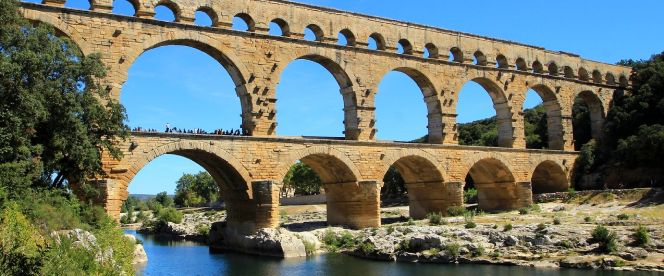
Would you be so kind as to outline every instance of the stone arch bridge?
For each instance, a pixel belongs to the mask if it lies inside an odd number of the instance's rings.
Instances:
[[[574,54],[551,51],[539,47],[410,23],[278,0],[131,0],[136,15],[127,16],[112,14],[113,0],[91,0],[91,10],[64,9],[64,0],[45,0],[42,4],[21,3],[22,15],[32,21],[52,25],[58,33],[71,39],[85,55],[99,52],[108,69],[107,87],[114,99],[118,100],[130,66],[144,52],[164,45],[185,45],[205,52],[226,68],[234,82],[242,107],[242,127],[251,137],[192,136],[136,133],[121,145],[126,154],[122,160],[104,159],[106,196],[104,202],[107,210],[117,217],[121,202],[127,197],[126,186],[142,166],[161,154],[177,154],[194,160],[208,170],[219,184],[231,209],[229,221],[249,227],[277,225],[275,190],[289,166],[299,160],[312,166],[324,181],[328,196],[329,223],[359,227],[379,225],[378,207],[380,183],[387,168],[393,165],[398,169],[408,184],[412,215],[417,217],[461,203],[465,177],[469,172],[478,186],[481,207],[487,209],[511,209],[530,204],[532,191],[560,190],[569,186],[569,177],[575,158],[572,124],[572,107],[575,99],[581,99],[590,107],[593,136],[597,139],[614,94],[629,88],[630,68],[586,60]],[[277,134],[276,88],[282,70],[291,62],[299,59],[314,61],[326,68],[338,82],[344,105],[344,139],[280,138]],[[380,81],[390,71],[404,72],[418,84],[428,113],[428,144],[376,142],[375,99]],[[500,148],[458,147],[456,108],[458,93],[466,82],[477,82],[491,95],[498,119]],[[529,88],[542,96],[547,113],[550,150],[526,150],[525,145],[523,101]],[[153,19],[156,6],[167,6],[175,15],[174,23]],[[202,11],[212,19],[212,27],[194,26],[195,11]],[[232,30],[231,23],[235,17],[245,20],[248,31]],[[275,36],[268,33],[271,21],[279,26],[282,35]],[[305,28],[315,34],[313,42],[305,39]],[[338,35],[345,37],[346,45],[338,45]],[[369,49],[368,39],[375,41],[375,49]]]

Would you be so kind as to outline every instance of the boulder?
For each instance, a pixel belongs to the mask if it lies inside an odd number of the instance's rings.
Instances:
[[[409,247],[414,250],[419,251],[427,250],[433,248],[440,248],[442,243],[441,237],[437,235],[433,234],[416,234],[410,238],[409,243]]]
[[[135,246],[134,253],[133,264],[140,264],[145,263],[149,260],[148,259],[147,255],[142,244],[136,244]]]
[[[286,258],[301,257],[306,257],[306,252],[304,244],[301,239],[291,232],[284,229],[275,229],[269,228],[261,229],[253,234],[247,234],[229,227],[224,222],[214,223],[210,231],[210,245],[213,249],[232,250],[251,254]]]
[[[510,235],[506,237],[504,241],[505,245],[509,246],[513,246],[518,244],[519,240],[518,238],[512,235]]]

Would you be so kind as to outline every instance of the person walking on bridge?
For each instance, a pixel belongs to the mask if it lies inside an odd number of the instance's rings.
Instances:
[[[165,129],[166,127],[165,132],[168,133],[171,131],[171,127],[169,123],[166,123],[165,127]]]

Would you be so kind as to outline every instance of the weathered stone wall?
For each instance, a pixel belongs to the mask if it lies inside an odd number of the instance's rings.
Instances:
[[[276,106],[276,89],[282,70],[295,59],[306,59],[319,63],[329,70],[338,82],[344,103],[345,137],[351,140],[374,140],[378,130],[375,125],[375,99],[380,82],[387,73],[396,70],[409,75],[420,86],[428,113],[428,130],[431,143],[457,144],[456,104],[463,85],[473,80],[485,88],[493,100],[499,122],[499,142],[502,147],[525,148],[523,106],[528,88],[536,90],[544,100],[549,120],[550,149],[573,150],[571,116],[574,99],[580,95],[592,108],[595,134],[600,127],[614,92],[628,87],[629,68],[585,60],[571,54],[549,51],[537,47],[407,23],[281,1],[248,0],[244,1],[136,1],[137,17],[110,14],[110,2],[106,0],[93,2],[93,12],[60,8],[62,2],[49,0],[43,5],[22,3],[22,11],[26,18],[52,25],[75,42],[85,54],[100,53],[109,70],[107,79],[111,93],[118,100],[130,66],[145,51],[165,45],[185,45],[201,50],[220,62],[230,72],[242,104],[243,128],[256,136],[275,136],[278,113]],[[175,11],[177,22],[165,22],[151,19],[156,4],[164,4]],[[193,13],[201,7],[216,21],[212,28],[192,25]],[[251,27],[249,33],[229,29],[232,17],[238,14],[249,21]],[[267,35],[267,26],[274,18],[280,18],[284,29],[291,30],[281,37]],[[311,24],[319,26],[321,38],[318,42],[303,40],[304,28]],[[335,45],[337,34],[342,31],[356,40],[348,46]],[[369,50],[365,42],[370,35],[385,43],[379,50]],[[396,44],[400,41],[413,47],[404,54],[396,54]],[[421,56],[426,44],[431,55],[427,58]],[[449,51],[457,54],[454,61],[447,60]]]
[[[480,193],[479,200],[481,207],[489,210],[521,208],[532,203],[530,184],[531,179],[538,179],[535,168],[549,174],[563,172],[566,177],[555,184],[566,189],[569,185],[569,178],[577,153],[573,152],[415,144],[286,138],[217,136],[145,133],[133,133],[131,139],[120,144],[125,157],[119,161],[106,156],[104,162],[107,175],[103,177],[106,184],[107,197],[106,208],[112,214],[118,216],[121,204],[127,197],[127,188],[134,176],[152,160],[165,154],[174,154],[188,158],[204,167],[221,187],[222,197],[229,202],[229,221],[250,230],[254,225],[269,226],[278,226],[279,187],[289,168],[299,160],[312,167],[323,181],[327,197],[329,223],[359,228],[380,225],[380,188],[385,174],[390,166],[395,166],[402,174],[409,192],[412,217],[421,218],[432,212],[444,212],[448,207],[462,205],[465,176],[471,174]]]

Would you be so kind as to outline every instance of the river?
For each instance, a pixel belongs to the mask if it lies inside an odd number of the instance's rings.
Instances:
[[[124,232],[134,235],[142,241],[149,260],[147,264],[137,268],[137,275],[239,275],[243,276],[260,275],[285,275],[289,276],[310,275],[348,275],[371,276],[410,275],[462,275],[466,276],[481,275],[497,276],[501,275],[520,276],[532,275],[545,276],[582,276],[603,275],[607,276],[630,275],[663,275],[658,273],[593,271],[566,269],[538,269],[534,268],[487,265],[456,265],[399,263],[372,261],[339,254],[332,254],[308,258],[282,260],[273,258],[253,256],[233,253],[211,253],[206,245],[185,241],[163,241],[155,239],[151,236],[142,235],[131,229]]]

